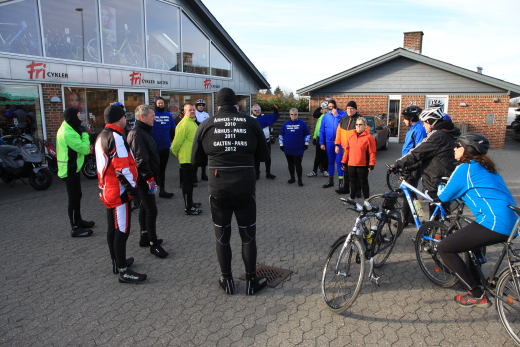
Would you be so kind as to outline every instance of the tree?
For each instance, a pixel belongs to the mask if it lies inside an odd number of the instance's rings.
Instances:
[[[273,94],[270,89],[267,89],[267,92],[266,90],[265,95],[273,95]]]
[[[283,93],[280,87],[278,86],[277,86],[274,91],[273,94],[280,97],[283,97]]]

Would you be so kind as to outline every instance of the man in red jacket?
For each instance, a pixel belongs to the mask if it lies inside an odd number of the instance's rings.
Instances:
[[[100,199],[107,208],[107,217],[108,225],[107,240],[112,260],[114,274],[119,273],[119,283],[140,283],[146,279],[146,274],[140,274],[133,271],[129,268],[134,262],[133,258],[126,259],[126,244],[130,230],[131,213],[129,201],[139,193],[136,187],[137,171],[136,164],[132,153],[127,143],[122,136],[126,123],[125,112],[120,106],[112,105],[105,109],[104,114],[106,125],[104,129],[97,138],[95,148],[98,174],[99,194]],[[157,186],[154,181],[154,187],[150,188],[157,190]]]

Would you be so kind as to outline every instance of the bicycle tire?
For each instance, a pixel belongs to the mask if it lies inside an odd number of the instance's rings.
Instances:
[[[158,55],[152,54],[154,55],[149,55],[148,60],[148,68],[152,69],[163,70],[165,65],[164,60],[160,55]]]
[[[496,293],[497,295],[495,303],[500,320],[507,332],[516,344],[520,346],[520,298],[517,293],[513,279],[517,280],[517,284],[520,284],[520,278],[517,277],[520,270],[520,265],[515,265],[513,269],[518,274],[515,277],[511,271],[511,270],[506,271],[499,277]]]
[[[94,61],[99,62],[100,60],[99,61],[100,53],[99,55],[100,50],[99,46],[99,42],[97,38],[94,38],[90,40],[87,45],[87,50],[88,54]]]
[[[392,210],[388,214],[398,215],[399,220],[396,226],[393,219],[383,220],[383,225],[373,238],[373,245],[374,243],[373,251],[374,253],[385,247],[388,247],[374,257],[374,268],[380,268],[387,260],[394,247],[398,237],[402,228],[400,213],[396,210]]]
[[[384,201],[383,197],[382,199],[383,194],[376,194],[366,199],[372,206],[376,206],[380,209],[381,209]],[[402,207],[399,197],[394,206],[394,210],[391,211],[397,210],[398,211],[402,210]],[[399,213],[400,217],[401,226],[400,231],[397,236],[399,237],[402,232],[403,226],[404,221],[401,213]]]
[[[334,247],[330,250],[324,267],[321,287],[323,300],[328,309],[337,314],[341,313],[348,309],[354,302],[359,293],[362,285],[364,274],[364,261],[365,257],[362,244],[358,237],[354,236],[346,247],[341,259],[339,273],[336,273],[336,267],[347,236],[337,241]]]
[[[400,172],[387,172],[386,179],[388,188],[393,191],[398,191],[399,187],[404,179],[404,178]]]
[[[417,234],[415,242],[415,248],[417,260],[422,271],[429,280],[438,286],[446,288],[454,286],[458,282],[458,278],[449,269],[444,263],[437,251],[437,242],[424,239],[424,236],[439,240],[443,239],[451,234],[453,229],[448,228],[448,226],[442,222],[436,221],[430,221],[423,224]]]
[[[126,46],[123,50],[122,54],[126,61],[128,65],[135,66],[139,65],[143,60],[144,54],[143,56],[143,51],[138,45],[134,44],[131,44]]]

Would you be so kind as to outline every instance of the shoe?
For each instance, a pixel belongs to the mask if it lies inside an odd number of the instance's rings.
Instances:
[[[89,221],[81,220],[78,224],[79,227],[86,229],[92,228],[95,224],[95,222],[93,221]]]
[[[308,177],[312,177],[317,176],[317,173],[314,171],[312,171],[308,174],[307,175]]]
[[[168,254],[159,244],[154,244],[156,245],[150,246],[150,253],[160,258],[165,258],[169,255]]]
[[[294,177],[292,177],[286,182],[290,183],[290,184],[295,182],[296,181]]]
[[[246,280],[246,294],[249,295],[253,295],[262,289],[267,285],[267,278],[265,277],[253,277],[251,278]]]
[[[201,203],[193,203],[192,206],[196,208],[200,207],[201,205]]]
[[[333,177],[329,177],[329,181],[324,185],[321,187],[326,188],[334,187],[334,181]]]
[[[219,280],[219,284],[222,289],[227,293],[225,294],[231,295],[235,294],[235,287],[234,282],[232,277],[229,277],[221,276]]]
[[[188,215],[198,215],[202,213],[203,211],[198,209],[194,207],[189,208],[191,209],[185,209],[185,213]]]
[[[454,297],[455,302],[461,306],[464,307],[471,307],[488,308],[492,306],[492,304],[485,293],[479,298],[474,297],[469,291],[468,294],[461,296],[463,295],[458,295]]]
[[[299,186],[303,186],[303,183],[301,178],[298,179],[298,184]]]
[[[329,177],[329,175],[328,171],[324,171],[323,174],[324,177]]]
[[[135,284],[140,283],[147,279],[147,275],[145,274],[140,274],[132,270],[127,267],[126,267],[122,269],[118,269],[119,271],[119,277],[118,279],[120,283],[131,283]]]
[[[164,198],[172,198],[174,195],[174,193],[170,193],[165,191],[166,190],[161,190],[159,193],[159,197]]]
[[[201,175],[201,180],[204,181],[208,181],[208,176],[206,175]]]
[[[361,190],[357,190],[356,193],[356,197],[359,198],[362,196]]]
[[[143,233],[141,230],[141,234],[139,244],[140,247],[149,247],[150,245],[149,236],[148,238],[148,233]],[[158,245],[162,244],[163,240],[164,239],[157,239],[157,241],[155,243]]]
[[[266,172],[266,178],[271,179],[275,179],[276,177],[276,176],[268,172],[267,174]]]
[[[119,273],[119,269],[117,267],[116,260],[114,259],[112,260],[113,268],[113,273],[115,274]],[[130,257],[131,258],[126,259],[126,267],[130,267],[134,262],[134,258]]]
[[[92,235],[93,231],[89,229],[83,229],[82,227],[78,226],[74,226],[71,231],[71,237],[87,237]]]
[[[350,192],[350,190],[348,186],[345,186],[337,190],[334,191],[338,194],[349,194]]]
[[[259,180],[260,178],[260,172],[256,172],[256,180]]]

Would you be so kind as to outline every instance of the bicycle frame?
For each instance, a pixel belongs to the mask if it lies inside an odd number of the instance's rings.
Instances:
[[[417,212],[413,203],[412,198],[410,191],[412,191],[432,204],[433,200],[427,193],[422,192],[415,187],[403,180],[399,187],[405,195],[409,206],[414,218],[415,223],[418,229],[420,229],[421,225]],[[443,221],[447,216],[448,216],[441,203],[434,203],[437,205],[432,215],[429,220],[431,221],[434,220],[438,213],[440,212],[440,216]]]
[[[0,23],[0,25],[6,25],[21,26],[21,28],[13,37],[9,42],[6,42],[0,34],[0,37],[2,39],[3,43],[11,44],[18,36],[26,30],[26,23],[24,22],[20,22],[22,23]]]

